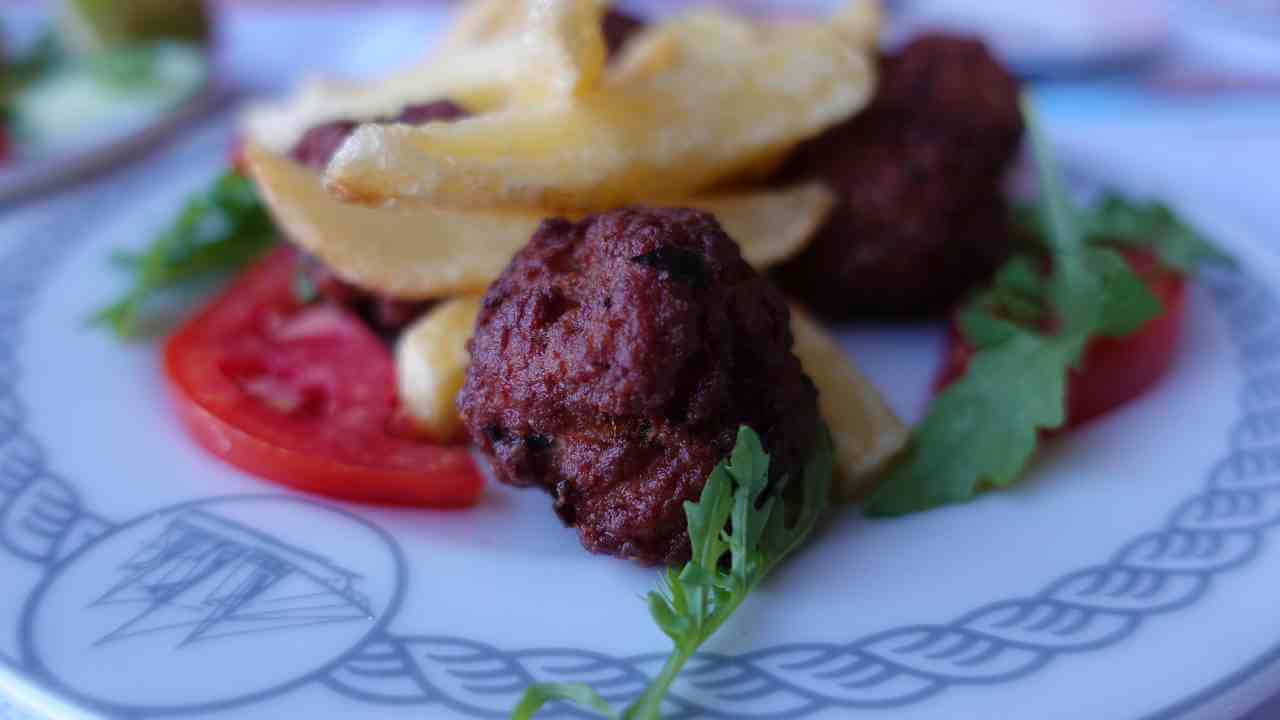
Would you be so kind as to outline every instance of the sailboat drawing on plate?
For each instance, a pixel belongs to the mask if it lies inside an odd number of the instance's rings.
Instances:
[[[138,609],[129,619],[94,641],[96,647],[141,636],[164,635],[171,637],[177,649],[232,636],[370,619],[374,616],[368,598],[355,589],[360,576],[322,557],[286,544],[208,511],[196,509],[174,516],[162,532],[120,567],[121,579],[89,605],[89,609],[135,605]]]

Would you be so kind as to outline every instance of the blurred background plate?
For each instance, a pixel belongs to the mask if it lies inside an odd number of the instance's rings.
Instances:
[[[171,132],[209,109],[220,95],[206,54],[191,47],[174,45],[158,49],[154,56],[156,85],[109,87],[94,78],[98,69],[80,64],[57,67],[17,93],[21,103],[9,110],[9,155],[0,165],[0,205],[34,198],[41,193],[77,181],[154,147]],[[0,6],[0,46],[9,58],[24,56],[45,39],[50,25],[49,13],[43,5]]]

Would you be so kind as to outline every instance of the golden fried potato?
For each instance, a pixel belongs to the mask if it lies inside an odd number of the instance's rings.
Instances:
[[[451,299],[434,307],[405,331],[399,340],[395,351],[398,396],[405,410],[420,430],[435,443],[448,444],[461,439],[464,428],[455,406],[455,399],[464,382],[466,369],[470,362],[467,344],[473,332],[482,301],[479,295]]]
[[[744,257],[755,269],[764,270],[789,260],[803,250],[825,222],[836,203],[836,198],[825,185],[815,182],[795,185],[785,189],[769,191],[756,191],[701,197],[671,204],[695,208],[715,215],[728,235],[739,243]]]
[[[318,174],[252,142],[246,148],[246,166],[281,230],[348,282],[402,299],[434,299],[482,291],[496,278],[545,217],[554,214],[544,211],[468,213],[421,208],[399,210],[375,209],[341,203],[325,192]],[[757,268],[766,268],[797,255],[821,226],[836,201],[823,185],[812,183],[785,189],[696,199],[677,203],[715,213],[728,233],[740,243],[745,258]]]
[[[884,14],[880,0],[851,0],[838,9],[832,19],[833,25],[848,37],[851,42],[871,50],[877,50],[884,23]]]
[[[526,0],[471,0],[463,4],[457,12],[449,29],[435,46],[435,55],[447,54],[471,47],[492,43],[500,39],[517,34],[519,22],[525,17]]]
[[[635,42],[649,49],[646,62],[624,62],[607,69],[597,91],[577,94],[565,102],[522,105],[450,123],[415,128],[397,125],[363,125],[336,154],[327,173],[328,188],[348,200],[371,204],[400,200],[446,208],[536,207],[583,211],[659,198],[689,197],[777,157],[781,152],[849,117],[869,101],[874,73],[867,50],[854,45],[834,24],[757,25],[716,12],[701,12],[650,28]],[[646,59],[639,49],[630,56]]]
[[[523,38],[526,52],[524,74],[527,79],[525,86],[517,91],[520,101],[532,103],[591,93],[597,89],[607,64],[607,51],[602,25],[604,8],[598,0],[526,0],[528,13]]]
[[[791,305],[791,322],[795,340],[794,351],[819,391],[820,411],[831,431],[835,449],[835,475],[832,494],[837,501],[849,502],[861,499],[878,473],[903,449],[909,437],[909,430],[886,404],[875,387],[862,375],[836,340],[815,320],[796,304]]]
[[[365,120],[396,116],[406,106],[444,99],[452,100],[472,112],[484,112],[504,107],[557,102],[558,97],[590,92],[599,84],[607,61],[601,22],[603,9],[598,0],[524,0],[503,16],[508,30],[494,33],[492,41],[461,45],[446,53],[435,54],[426,64],[390,75],[376,82],[359,84],[315,79],[304,82],[290,99],[280,102],[251,105],[243,115],[242,122],[247,137],[277,153],[287,152],[310,127],[341,120]]]

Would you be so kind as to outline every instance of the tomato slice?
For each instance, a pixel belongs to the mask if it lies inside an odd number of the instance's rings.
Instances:
[[[1087,346],[1080,368],[1069,373],[1066,393],[1067,421],[1061,431],[1077,428],[1140,396],[1157,384],[1173,363],[1181,333],[1186,302],[1185,278],[1167,268],[1150,251],[1125,249],[1121,252],[1130,265],[1162,304],[1163,312],[1126,338],[1096,340]],[[974,351],[953,321],[950,329],[943,364],[935,384],[935,392],[939,392],[963,376]]]
[[[458,507],[474,504],[484,483],[466,446],[435,446],[400,433],[393,361],[387,348],[351,312],[327,302],[301,306],[291,290],[297,260],[294,251],[284,248],[271,252],[176,333],[165,345],[164,366],[181,421],[194,439],[214,455],[252,474],[304,491],[344,500],[389,504]]]

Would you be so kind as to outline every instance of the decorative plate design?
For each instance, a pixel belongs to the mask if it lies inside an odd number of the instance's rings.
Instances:
[[[449,577],[418,576],[422,560],[407,549],[403,533],[385,529],[372,510],[344,509],[291,495],[236,494],[192,499],[125,517],[85,501],[95,478],[61,475],[59,458],[34,424],[24,381],[39,370],[20,363],[24,345],[38,329],[27,322],[53,276],[119,197],[143,197],[162,175],[140,169],[19,242],[0,262],[0,570],[21,565],[37,579],[18,609],[16,652],[0,656],[23,684],[111,717],[129,718],[277,705],[305,693],[323,692],[346,708],[420,706],[470,717],[503,717],[531,681],[587,681],[616,703],[636,695],[662,662],[660,653],[620,654],[603,638],[549,636],[545,646],[504,645],[466,633],[467,617],[449,618],[458,631],[433,635],[404,630],[408,600],[418,613],[446,595]],[[1162,618],[1188,611],[1202,601],[1217,580],[1256,562],[1280,516],[1280,311],[1272,286],[1248,271],[1208,274],[1202,282],[1238,356],[1239,401],[1224,456],[1209,468],[1185,468],[1204,478],[1156,522],[1133,523],[1126,542],[1091,564],[1068,566],[1024,594],[998,598],[926,624],[887,625],[880,631],[852,634],[833,623],[821,641],[755,637],[742,652],[701,654],[664,707],[672,718],[796,718],[855,709],[920,709],[964,688],[988,691],[1044,676],[1068,657],[1097,656],[1159,635]],[[205,129],[165,159],[171,173],[220,158],[225,129]],[[496,602],[519,603],[519,578],[495,578]],[[628,620],[644,621],[639,602],[619,610]],[[553,715],[576,718],[578,710],[559,706]],[[138,464],[136,472],[183,472]],[[795,574],[779,582],[805,583]],[[592,602],[574,594],[564,602]],[[594,564],[602,574],[616,566]]]

